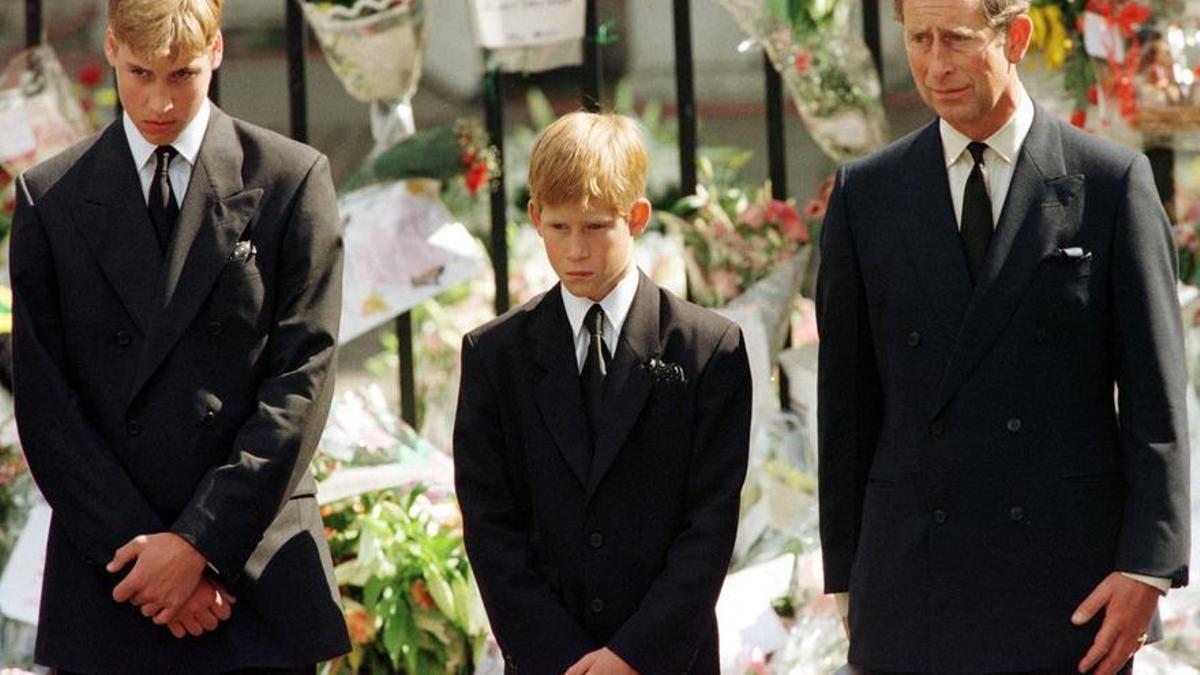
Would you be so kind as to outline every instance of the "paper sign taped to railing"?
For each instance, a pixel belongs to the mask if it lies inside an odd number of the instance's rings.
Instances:
[[[544,45],[583,37],[585,21],[585,0],[473,0],[476,34],[479,45],[491,49]]]

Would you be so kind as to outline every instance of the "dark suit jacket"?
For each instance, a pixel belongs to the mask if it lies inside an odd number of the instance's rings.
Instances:
[[[821,528],[827,592],[850,591],[851,662],[872,669],[925,672],[1022,670],[1077,663],[1094,637],[1100,619],[1077,629],[1068,621],[1074,609],[1107,574],[1120,569],[1186,583],[1189,542],[1185,372],[1173,240],[1145,157],[1097,139],[1053,119],[1040,106],[1022,150],[980,281],[972,291],[952,208],[937,122],[864,159],[841,168],[825,219],[817,315],[821,334],[819,390]]]
[[[326,418],[332,389],[341,282],[341,244],[327,160],[312,149],[214,110],[165,259],[155,237],[121,123],[28,172],[20,179],[10,255],[14,305],[15,406],[19,431],[33,476],[53,508],[37,645],[37,662],[74,672],[214,672],[247,666],[284,666],[311,663],[349,650],[308,464]],[[110,599],[115,580],[103,568],[116,549],[137,534],[172,530],[196,545],[238,600],[231,619],[203,637],[176,640],[133,608]],[[238,241],[251,241],[258,252],[246,261],[230,258]]]
[[[642,673],[718,673],[718,648],[714,608],[732,552],[747,457],[751,399],[749,368],[739,328],[729,321],[676,298],[642,275],[606,378],[599,437],[593,453],[588,440],[574,341],[558,287],[465,336],[454,444],[457,494],[463,511],[466,546],[495,633],[511,672],[558,675],[591,650],[607,646]],[[686,383],[655,377],[646,366],[652,358],[682,367]]]

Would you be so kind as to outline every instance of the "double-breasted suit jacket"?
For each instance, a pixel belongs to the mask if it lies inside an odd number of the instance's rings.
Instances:
[[[1038,106],[977,285],[972,289],[952,207],[937,122],[839,171],[824,227],[818,297],[821,340],[819,390],[821,528],[827,592],[850,591],[850,661],[866,668],[910,672],[987,672],[1036,669],[1078,663],[1093,639],[1101,618],[1079,628],[1069,622],[1075,608],[1108,573],[1124,570],[1186,583],[1189,540],[1185,375],[1173,240],[1145,157],[1096,139],[1052,118]]]
[[[740,330],[729,321],[676,298],[642,275],[605,378],[602,410],[594,452],[589,441],[573,337],[558,287],[465,336],[454,444],[457,492],[463,512],[466,547],[494,630],[511,673],[560,674],[588,652],[606,645],[641,673],[717,673],[719,669],[714,608],[731,555],[747,458],[751,397],[750,375]]]
[[[75,672],[211,673],[247,666],[295,666],[329,658],[350,648],[315,499],[315,485],[307,468],[330,405],[340,304],[341,242],[327,160],[310,148],[229,117],[214,107],[171,242],[164,255],[157,242],[121,122],[20,177],[10,256],[14,301],[14,385],[18,428],[33,476],[53,508],[37,644],[38,663]],[[229,620],[212,633],[180,640],[110,596],[116,579],[103,569],[115,550],[136,535],[170,530],[197,546],[238,601]]]

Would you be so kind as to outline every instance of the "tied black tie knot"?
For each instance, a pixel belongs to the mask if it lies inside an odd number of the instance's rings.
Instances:
[[[611,358],[603,339],[604,312],[600,304],[593,304],[585,316],[584,325],[589,333],[589,342],[587,352],[580,375],[581,386],[588,425],[594,443],[598,433],[598,422],[600,418],[603,393],[603,384]]]
[[[151,183],[148,204],[151,218],[161,250],[166,251],[179,213],[179,208],[169,178],[169,169],[171,161],[179,153],[172,145],[157,146],[154,151],[156,160],[154,177]]]
[[[972,157],[976,166],[983,164],[983,153],[988,148],[987,144],[980,142],[971,142],[967,147],[968,151]]]
[[[988,145],[980,142],[972,142],[966,147],[975,161],[964,188],[961,221],[961,236],[972,284],[976,284],[982,270],[994,228],[991,202],[983,176],[983,154]]]

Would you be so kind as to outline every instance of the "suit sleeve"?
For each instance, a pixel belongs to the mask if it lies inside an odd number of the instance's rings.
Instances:
[[[821,253],[816,302],[820,341],[818,375],[818,479],[820,529],[826,593],[849,591],[850,570],[856,553],[865,487],[882,421],[883,397],[867,309],[865,289],[846,209],[846,168],[840,169],[822,228]]]
[[[264,533],[307,469],[326,421],[332,397],[341,297],[342,271],[342,246],[334,192],[327,159],[320,155],[299,186],[283,236],[284,248],[280,255],[277,307],[266,345],[266,369],[257,392],[257,409],[243,424],[234,438],[228,462],[209,471],[199,484],[191,500],[170,529],[195,545],[226,583],[235,580]]]
[[[127,474],[116,454],[94,427],[70,381],[60,297],[53,252],[36,207],[30,202],[24,178],[18,178],[17,201],[10,245],[10,271],[13,294],[13,358],[14,404],[20,439],[31,473],[75,547],[92,563],[103,567],[119,547],[141,533],[162,531],[165,526]]]
[[[488,380],[485,363],[470,335],[463,339],[461,380],[453,437],[456,492],[463,516],[465,544],[494,633],[509,662],[521,670],[537,673],[561,673],[597,646],[562,604],[535,566],[529,543],[530,513],[515,493],[505,460],[505,442],[497,401],[498,393]]]
[[[1157,195],[1148,161],[1140,154],[1129,168],[1122,204],[1117,216],[1113,246],[1112,279],[1117,367],[1119,422],[1126,500],[1115,565],[1117,570],[1170,579],[1175,587],[1187,584],[1190,541],[1188,436],[1186,414],[1186,371],[1180,312],[1177,297],[1177,259],[1170,226]]]
[[[647,591],[637,611],[622,626],[610,641],[608,647],[641,673],[688,672],[701,641],[712,628],[713,611],[730,563],[736,533],[741,491],[747,470],[752,393],[749,365],[740,329],[735,325],[729,325],[699,376],[685,512],[681,521],[681,530],[667,553],[665,565]]]

